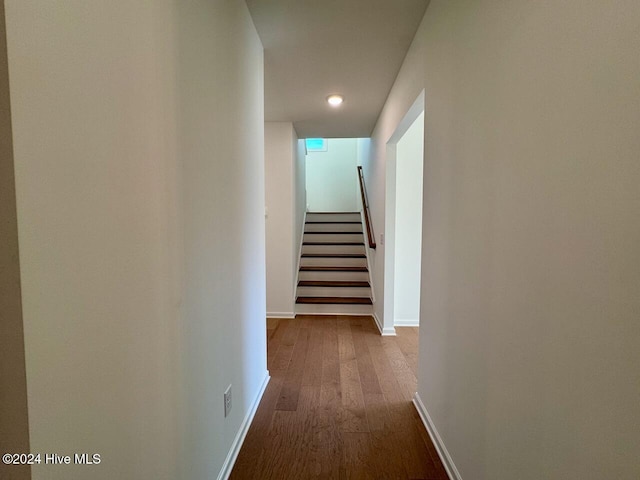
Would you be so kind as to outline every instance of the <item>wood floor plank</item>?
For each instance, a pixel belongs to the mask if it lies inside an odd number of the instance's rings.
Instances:
[[[304,369],[301,386],[315,386],[319,387],[321,385],[323,349],[323,342],[322,337],[324,333],[323,323],[317,321],[312,323],[310,331],[310,337],[307,356]]]
[[[386,355],[382,342],[382,338],[378,335],[369,335],[367,338],[367,344],[369,348],[373,364],[376,371],[381,388],[387,402],[387,407],[391,423],[391,429],[397,430],[401,430],[408,427],[411,423],[407,416],[412,406],[410,400],[406,399],[405,395],[389,359]]]
[[[358,369],[356,360],[348,360],[350,361],[340,362],[340,373],[341,381],[342,401],[341,430],[344,432],[369,432],[369,428],[367,420],[364,399],[360,383]]]
[[[394,432],[387,432],[379,431],[370,433],[372,450],[376,453],[373,455],[372,462],[378,479],[397,479],[418,478],[420,477],[409,477],[403,463],[398,457],[397,444],[395,440]]]
[[[366,335],[359,321],[350,323],[351,334],[360,376],[361,387],[364,394],[381,394],[382,392],[377,375],[372,360],[366,339]]]
[[[448,476],[437,451],[428,433],[425,428],[421,418],[415,407],[412,411],[412,416],[414,420],[415,424],[423,443],[426,447],[432,460],[435,471],[434,478],[443,478],[447,480]]]
[[[338,338],[336,319],[324,319],[323,352],[321,381],[322,386],[331,384],[339,388],[340,382],[340,360]]]
[[[299,331],[289,365],[280,394],[280,397],[276,405],[276,410],[293,411],[297,409],[298,402],[308,347],[310,331],[308,328],[301,328]]]
[[[317,464],[308,470],[309,478],[328,479],[342,480],[346,478],[346,474],[343,456],[344,444],[342,437],[342,432],[336,430],[332,432],[331,441],[318,444],[317,449]]]
[[[340,365],[340,381],[342,396],[341,429],[347,432],[368,432],[369,428],[367,423],[364,399],[352,335],[350,323],[348,318],[339,316],[336,321],[338,334]]]
[[[268,346],[267,351],[267,366],[268,370],[272,370],[274,367],[274,362],[282,339],[285,333],[288,319],[267,319],[270,320],[277,320],[277,322],[272,322],[273,329],[267,329],[267,342]]]
[[[399,454],[408,477],[414,479],[438,479],[438,474],[432,458],[422,440],[417,428],[416,424],[402,431],[396,431],[390,432],[394,442],[398,446]]]
[[[295,438],[292,439],[288,432],[281,429],[276,429],[271,431],[266,441],[265,449],[259,461],[256,471],[256,478],[271,480],[275,480],[281,478],[288,478],[292,465],[291,465],[296,449]],[[277,428],[281,426],[286,422],[286,416],[292,417],[294,412],[273,412],[279,414],[276,423]],[[246,477],[242,476],[237,478],[247,479],[253,477]]]
[[[286,478],[305,478],[307,470],[316,463],[317,451],[314,447],[314,433],[317,428],[318,417],[317,413],[320,397],[320,387],[301,387],[299,397],[298,408],[294,411],[275,411],[272,422],[271,435],[288,447],[289,464],[286,468]],[[278,466],[282,464],[278,462]]]
[[[382,337],[374,335],[369,335],[366,339],[372,361],[382,392],[385,396],[388,402],[406,402],[399,383],[382,343]]]
[[[286,371],[288,369],[296,340],[299,333],[299,329],[294,320],[286,319],[281,322],[278,328],[278,330],[282,329],[281,336],[278,343],[278,351],[276,353],[269,371],[273,373],[277,372]]]
[[[371,442],[370,433],[346,432],[343,434],[344,440],[344,461],[346,474],[346,478],[350,480],[375,480],[379,478],[374,470],[373,464],[373,460],[375,456]]]
[[[417,377],[418,353],[418,338],[413,332],[418,329],[410,327],[396,327],[397,336],[396,338],[396,342],[408,365],[413,374]]]
[[[299,322],[295,319],[282,319],[280,323],[284,329],[283,334],[281,341],[282,345],[290,346],[294,346],[296,341],[299,328]]]
[[[269,443],[268,438],[273,412],[279,396],[283,381],[281,377],[272,377],[266,389],[237,459],[230,479],[256,478],[256,472],[265,447]]]
[[[305,386],[301,387],[300,397],[296,414],[296,421],[298,426],[302,426],[303,432],[303,441],[297,446],[298,450],[296,455],[298,468],[292,472],[294,478],[307,478],[321,470],[319,453],[319,445],[317,439],[317,433],[319,429],[320,413],[321,385],[316,386]]]
[[[365,412],[370,432],[375,432],[392,430],[394,426],[388,407],[386,398],[383,394],[365,393],[364,396],[365,408]]]
[[[318,424],[316,432],[316,441],[320,444],[329,444],[333,442],[340,432],[339,428],[340,422],[339,420],[342,415],[342,406],[341,393],[338,386],[331,384],[326,384],[321,386],[320,401],[321,405],[318,412]]]
[[[315,323],[315,319],[310,315],[298,315],[296,318],[297,323],[298,321],[299,328],[312,328],[313,324]]]
[[[417,378],[409,366],[396,341],[396,339],[390,340],[391,337],[382,337],[382,343],[383,349],[389,361],[404,395],[405,400],[412,401],[417,388]]]
[[[323,334],[322,338],[323,346],[323,350],[321,382],[321,403],[319,428],[317,433],[318,441],[322,444],[329,444],[337,437],[336,433],[339,433],[339,419],[342,415],[342,396],[340,378],[340,355],[339,350],[337,325],[335,317],[322,320],[322,326]]]
[[[310,477],[322,478],[341,479],[345,478],[343,456],[343,439],[339,420],[342,411],[341,396],[339,385],[328,383],[321,386],[320,405],[318,411],[318,425],[314,439],[314,447],[317,454],[317,462],[309,469]]]
[[[279,318],[267,318],[266,322],[267,324],[267,329],[268,333],[273,333],[273,332],[277,327],[281,319]]]
[[[340,363],[356,360],[356,356],[350,327],[348,320],[338,319],[337,324],[338,344],[339,352]]]

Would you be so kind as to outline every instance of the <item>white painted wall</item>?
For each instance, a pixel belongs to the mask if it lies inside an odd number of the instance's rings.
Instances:
[[[375,224],[384,223],[385,144],[418,94],[425,88],[425,146],[421,320],[418,392],[462,477],[467,480],[546,479],[638,479],[639,430],[640,300],[640,195],[640,136],[640,56],[640,3],[629,0],[512,2],[432,0],[375,128],[370,159],[365,165]],[[381,287],[383,247],[372,254],[376,289]],[[375,312],[383,312],[379,293]]]
[[[183,360],[186,430],[179,478],[210,478],[217,475],[251,403],[255,398],[266,375],[265,290],[265,223],[263,49],[245,3],[240,0],[198,0],[179,4],[178,55],[178,76],[181,95],[181,152],[183,164],[186,270],[185,312],[187,321],[182,330],[184,341]],[[230,417],[224,418],[223,393],[228,384],[233,384],[234,407]]]
[[[294,211],[293,232],[294,236],[293,247],[293,264],[294,270],[293,275],[295,280],[297,276],[301,250],[300,250],[303,235],[307,201],[306,186],[306,151],[304,139],[298,139],[294,129],[294,150],[295,154],[294,169]]]
[[[267,212],[266,231],[267,315],[274,317],[290,317],[294,315],[294,296],[300,244],[306,203],[304,184],[305,167],[304,162],[304,149],[301,156],[299,142],[291,122],[265,122],[265,188]]]
[[[396,145],[395,234],[395,255],[394,264],[395,268],[394,309],[394,325],[418,325],[420,308],[420,269],[422,230],[423,151],[424,114],[421,114],[414,122]]]
[[[369,157],[370,140],[370,138],[356,138],[357,154],[357,166],[362,166]],[[356,175],[356,184],[358,181]],[[357,193],[359,194],[359,189]]]
[[[306,163],[306,179],[307,201],[310,211],[358,211],[357,188],[357,139],[328,139],[328,150],[324,152],[308,152]]]
[[[243,1],[148,2],[144,1],[74,1],[62,2],[5,0],[13,122],[31,448],[33,452],[93,452],[102,454],[102,464],[90,467],[37,465],[33,470],[33,479],[85,479],[89,468],[91,479],[136,478],[215,478],[266,375],[265,328],[263,98],[262,48]],[[230,382],[233,386],[233,410],[228,418],[223,417],[223,391]]]

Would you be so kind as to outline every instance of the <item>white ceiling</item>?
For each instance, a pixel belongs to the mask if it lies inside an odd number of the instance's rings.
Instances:
[[[428,4],[430,0],[246,0],[264,47],[265,67],[265,120],[270,121],[292,121],[300,138],[315,137],[369,137]],[[326,104],[326,97],[333,93],[343,94],[346,99],[338,110]]]

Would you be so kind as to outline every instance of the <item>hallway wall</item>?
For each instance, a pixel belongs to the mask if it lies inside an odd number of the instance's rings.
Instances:
[[[294,214],[293,231],[294,239],[293,244],[294,248],[292,253],[294,258],[293,263],[293,274],[295,280],[297,278],[298,270],[298,266],[300,259],[300,251],[303,234],[307,203],[306,180],[306,154],[305,139],[297,139],[297,133],[293,136],[295,141],[293,146],[294,152]],[[294,283],[294,290],[296,286]]]
[[[179,461],[180,471],[174,478],[216,478],[228,455],[267,377],[266,363],[265,222],[264,117],[264,88],[263,49],[245,3],[241,0],[194,0],[174,3],[178,13],[177,46],[180,137],[178,153],[181,164],[185,263],[181,363],[183,418],[180,423],[186,430]],[[233,385],[233,408],[228,418],[224,417],[223,393],[228,385]]]
[[[33,479],[216,478],[266,376],[265,328],[263,98],[262,48],[244,2],[239,0],[153,1],[69,1],[63,2],[6,0],[6,6],[22,285],[31,451],[69,454],[84,452],[101,454],[99,466],[34,466]],[[233,383],[233,411],[224,419],[223,390]]]
[[[639,410],[640,312],[640,195],[640,136],[640,56],[640,4],[628,0],[555,2],[444,1],[432,0],[375,128],[370,159],[364,165],[376,228],[384,223],[384,145],[421,90],[425,89],[425,147],[422,286],[418,393],[462,478],[469,480],[548,479],[578,480],[637,479],[640,475],[637,453],[640,449]],[[376,288],[382,286],[384,246],[372,255]],[[377,293],[376,314],[383,313],[382,295]]]
[[[328,147],[326,152],[308,152],[306,163],[306,178],[307,200],[309,211],[326,211],[353,212],[358,210],[357,173],[356,169],[358,156],[357,149],[357,138],[336,138],[327,140]]]
[[[306,205],[305,182],[305,156],[291,122],[265,122],[265,194],[267,213],[266,224],[267,315],[275,317],[289,317],[294,315],[295,285],[302,228]]]
[[[4,14],[4,1],[0,1],[0,433],[0,452],[29,452],[29,434],[22,306],[16,201],[13,149],[5,21]],[[27,480],[31,478],[29,465],[7,465],[0,463],[0,478],[11,480]]]

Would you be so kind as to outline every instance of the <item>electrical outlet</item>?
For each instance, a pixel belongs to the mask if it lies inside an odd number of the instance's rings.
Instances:
[[[227,388],[224,393],[224,414],[226,418],[229,414],[232,408],[232,385],[230,384]]]

